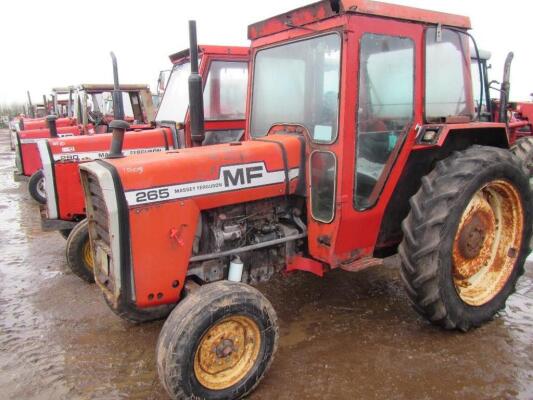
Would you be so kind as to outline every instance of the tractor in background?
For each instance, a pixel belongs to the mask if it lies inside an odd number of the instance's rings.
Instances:
[[[248,48],[238,47],[200,45],[199,50],[200,67],[199,74],[205,83],[203,92],[206,135],[201,142],[191,136],[190,115],[188,111],[188,77],[190,69],[190,53],[189,49],[171,55],[170,59],[174,67],[155,120],[155,127],[149,130],[131,130],[125,133],[124,142],[124,153],[128,155],[135,154],[150,154],[169,150],[174,151],[188,147],[201,146],[240,141],[244,135],[246,98],[248,74]],[[57,230],[67,239],[66,248],[66,255],[69,267],[76,275],[89,282],[94,282],[93,263],[87,226],[85,202],[79,174],[79,164],[111,156],[109,152],[112,134],[99,134],[101,135],[78,136],[41,140],[38,145],[44,180],[44,190],[47,201],[41,208],[42,228],[46,231]]]
[[[72,96],[72,117],[58,119],[56,115],[49,115],[46,119],[47,128],[26,129],[26,125],[16,135],[16,169],[14,173],[14,181],[28,181],[28,189],[31,196],[42,205],[46,202],[42,166],[37,144],[43,138],[63,138],[71,136],[90,135],[110,132],[109,124],[113,117],[113,104],[112,97],[113,85],[107,84],[82,84],[74,88]],[[120,89],[125,107],[125,119],[130,125],[129,130],[150,128],[154,117],[154,112],[150,90],[148,85],[121,85]]]

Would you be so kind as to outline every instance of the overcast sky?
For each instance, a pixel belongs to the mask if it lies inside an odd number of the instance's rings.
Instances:
[[[153,0],[149,1],[137,0],[124,1],[102,0],[79,1],[73,0],[32,1],[28,0],[7,0],[1,2],[0,41],[0,103],[25,100],[25,91],[29,89],[35,102],[42,99],[42,93],[49,93],[52,87],[83,83],[112,83],[112,73],[109,51],[114,50],[118,58],[120,79],[124,83],[149,83],[154,90],[159,71],[171,67],[167,56],[188,46],[188,19],[197,19],[199,44],[248,45],[246,30],[249,24],[310,3],[313,0],[273,0],[265,1],[243,0]],[[509,0],[495,4],[485,0],[390,0],[395,3],[471,16],[475,36],[480,47],[491,51],[493,68],[490,72],[491,79],[501,80],[503,63],[508,51],[515,51],[515,57],[512,72],[512,85],[511,100],[530,100],[529,94],[533,91],[533,46],[530,32],[533,1]]]

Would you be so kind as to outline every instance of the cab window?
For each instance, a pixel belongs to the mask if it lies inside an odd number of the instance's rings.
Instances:
[[[375,205],[387,176],[410,126],[413,117],[414,103],[414,42],[408,38],[396,37],[372,34],[365,34],[360,41],[359,95],[357,120],[356,169],[354,202],[357,209],[365,209]]]
[[[451,117],[464,117],[473,118],[474,110],[473,101],[470,92],[471,88],[469,46],[466,36],[458,32],[447,29],[443,29],[438,41],[436,28],[428,28],[426,32],[426,65],[425,114],[428,123],[439,123],[444,122]]]
[[[245,119],[246,98],[248,78],[248,66],[246,62],[213,61],[210,65],[209,73],[204,88],[204,116],[206,120],[234,120]]]

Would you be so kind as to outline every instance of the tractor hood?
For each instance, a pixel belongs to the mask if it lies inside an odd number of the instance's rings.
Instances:
[[[50,138],[50,130],[47,128],[38,128],[40,129],[25,130],[20,132],[19,136],[22,143],[32,143],[35,139]],[[57,127],[57,131],[59,136],[71,136],[80,134],[80,130],[78,126],[74,125],[72,126],[67,126]]]
[[[298,189],[298,177],[303,177],[304,145],[303,138],[295,135],[279,135],[270,135],[262,140],[257,140],[169,151],[162,154],[149,154],[118,159],[110,159],[84,164],[81,168],[89,172],[96,163],[96,170],[104,164],[107,169],[111,169],[120,180],[128,207],[132,207],[183,199],[194,199],[200,209],[214,207],[295,193]]]
[[[41,119],[29,120],[24,120],[24,126],[25,130],[30,130],[47,128],[47,123],[46,118],[39,118]],[[66,118],[58,118],[56,121],[56,127],[62,127],[76,125],[76,119],[68,117]]]
[[[77,162],[88,161],[107,157],[110,149],[112,134],[98,134],[96,135],[67,137],[61,138],[54,138],[48,139],[50,153],[54,161]],[[130,131],[125,134],[124,145],[124,152],[126,155],[162,152],[168,149],[172,141],[171,132],[167,129],[151,129],[144,131]]]

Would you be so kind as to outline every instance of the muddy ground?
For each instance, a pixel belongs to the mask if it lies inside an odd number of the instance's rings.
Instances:
[[[396,259],[391,259],[386,267],[373,269],[354,274],[337,270],[320,279],[305,273],[297,273],[286,279],[281,278],[261,288],[277,309],[281,327],[281,343],[272,368],[251,399],[503,399],[533,399],[533,263],[528,264],[525,276],[519,282],[517,293],[509,299],[507,308],[492,322],[467,334],[444,332],[425,323],[409,306],[398,276]],[[65,241],[58,233],[44,233],[40,230],[38,208],[29,196],[24,183],[14,183],[12,177],[14,157],[9,149],[7,131],[0,131],[0,399],[167,399],[158,379],[155,366],[154,349],[162,322],[134,326],[120,320],[107,308],[97,287],[83,282],[69,271],[64,257]]]

